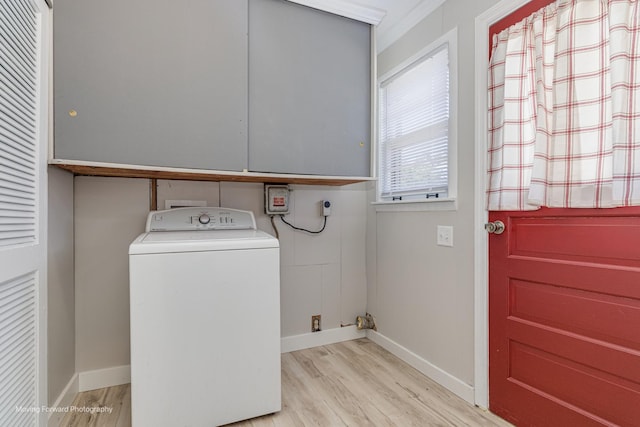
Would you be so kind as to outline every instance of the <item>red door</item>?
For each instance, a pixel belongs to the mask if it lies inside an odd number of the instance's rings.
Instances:
[[[491,212],[490,221],[503,221],[505,233],[490,235],[489,290],[489,390],[490,410],[518,426],[640,426],[640,207],[592,210],[544,209],[534,212]]]

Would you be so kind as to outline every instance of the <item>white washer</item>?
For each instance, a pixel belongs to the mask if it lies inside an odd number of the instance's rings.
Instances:
[[[207,208],[183,208],[149,213],[146,230],[130,246],[131,381],[132,385],[132,427],[188,426],[192,427],[221,425],[279,411],[281,406],[279,245],[277,239],[256,229],[253,212],[211,207]]]

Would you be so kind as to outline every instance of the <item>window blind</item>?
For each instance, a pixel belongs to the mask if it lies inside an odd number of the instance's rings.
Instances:
[[[382,83],[380,87],[380,123],[379,128],[380,162],[379,167],[380,193],[381,199],[390,199],[408,197],[446,196],[448,189],[449,95],[449,70],[448,43],[440,47]]]
[[[30,1],[4,0],[0,2],[0,247],[12,246],[36,242],[36,201],[37,159],[38,81],[39,29],[36,11]]]

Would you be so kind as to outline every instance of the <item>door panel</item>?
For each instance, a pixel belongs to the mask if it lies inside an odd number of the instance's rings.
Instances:
[[[47,290],[46,286],[47,210],[47,179],[49,48],[50,33],[49,28],[50,12],[44,0],[0,0],[0,335],[0,426],[43,426],[47,424],[48,412],[39,410],[47,405]]]
[[[640,257],[640,246],[636,243],[640,241],[640,218],[628,217],[593,216],[567,218],[559,217],[548,217],[542,222],[537,218],[512,218],[511,254],[533,257],[554,258],[595,263],[599,264],[636,265]]]
[[[544,209],[534,212],[491,212],[490,221],[502,220],[507,227],[503,234],[490,236],[489,294],[490,354],[490,410],[520,426],[615,425],[640,426],[640,208],[622,208],[606,210],[574,210]]]

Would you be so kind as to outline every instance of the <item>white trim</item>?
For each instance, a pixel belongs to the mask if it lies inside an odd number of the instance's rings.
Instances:
[[[52,54],[51,46],[52,30],[52,13],[48,4],[40,0],[33,0],[40,22],[38,70],[39,76],[38,96],[37,157],[38,180],[36,191],[39,205],[36,222],[39,237],[37,243],[38,250],[37,293],[37,367],[36,390],[37,396],[36,401],[43,405],[48,404],[48,280],[47,250],[48,240],[48,170],[47,166],[50,135],[50,99],[51,89],[50,84],[52,71],[50,67]],[[48,415],[43,411],[38,416],[37,426],[45,426],[48,422]]]
[[[79,379],[79,392],[126,384],[131,382],[131,369],[130,365],[123,365],[114,367],[82,372],[78,373]]]
[[[53,92],[54,88],[54,83],[53,72],[54,62],[53,55],[49,55],[48,64],[49,69],[48,86],[48,126],[47,157],[47,162],[51,162],[54,156],[54,96]],[[45,0],[49,7],[48,15],[49,17],[49,26],[47,40],[49,52],[53,52],[53,13],[52,4]]]
[[[488,408],[489,404],[488,373],[488,341],[489,337],[488,320],[488,236],[483,226],[489,216],[486,207],[486,193],[487,109],[487,78],[489,48],[488,43],[488,32],[491,25],[526,4],[529,0],[503,0],[478,16],[475,21],[475,36],[476,40],[475,59],[475,90],[476,111],[475,126],[476,130],[475,157],[476,174],[475,179],[475,210],[476,226],[474,230],[474,280],[475,284],[474,307],[474,368],[475,404],[482,408]]]
[[[434,40],[414,54],[395,66],[377,79],[379,83],[377,89],[379,89],[380,84],[392,77],[430,53],[436,50],[445,43],[449,43],[449,56],[450,70],[453,69],[457,71],[457,27],[456,27]],[[457,72],[455,75],[455,80],[457,80]]]
[[[294,351],[347,341],[366,337],[365,330],[357,330],[356,326],[346,326],[348,327],[337,328],[325,330],[318,332],[285,337],[281,338],[281,353],[286,353]]]
[[[352,0],[288,0],[288,1],[306,6],[331,13],[352,19],[364,22],[373,25],[378,25],[386,14],[385,10],[380,9],[364,5]]]
[[[367,330],[367,338],[384,348],[391,353],[433,380],[446,388],[469,403],[474,404],[474,388],[470,385],[450,374],[385,336],[373,330]]]
[[[446,0],[423,0],[413,9],[406,14],[404,18],[393,24],[389,29],[379,33],[377,47],[379,53],[386,49],[397,41],[419,23],[443,4]]]
[[[79,390],[79,377],[76,372],[53,404],[51,408],[67,408],[72,404]],[[50,411],[47,425],[50,427],[58,427],[66,415],[66,412],[62,412]]]
[[[441,198],[443,199],[423,200],[382,201],[370,203],[374,206],[376,212],[411,212],[434,211],[457,211],[457,200],[450,198]]]
[[[377,179],[377,156],[378,134],[378,81],[377,74],[378,70],[377,65],[378,64],[376,51],[377,41],[377,29],[374,25],[371,30],[371,48],[370,52],[371,62],[370,90],[371,96],[371,109],[370,132],[370,175],[375,179]]]

